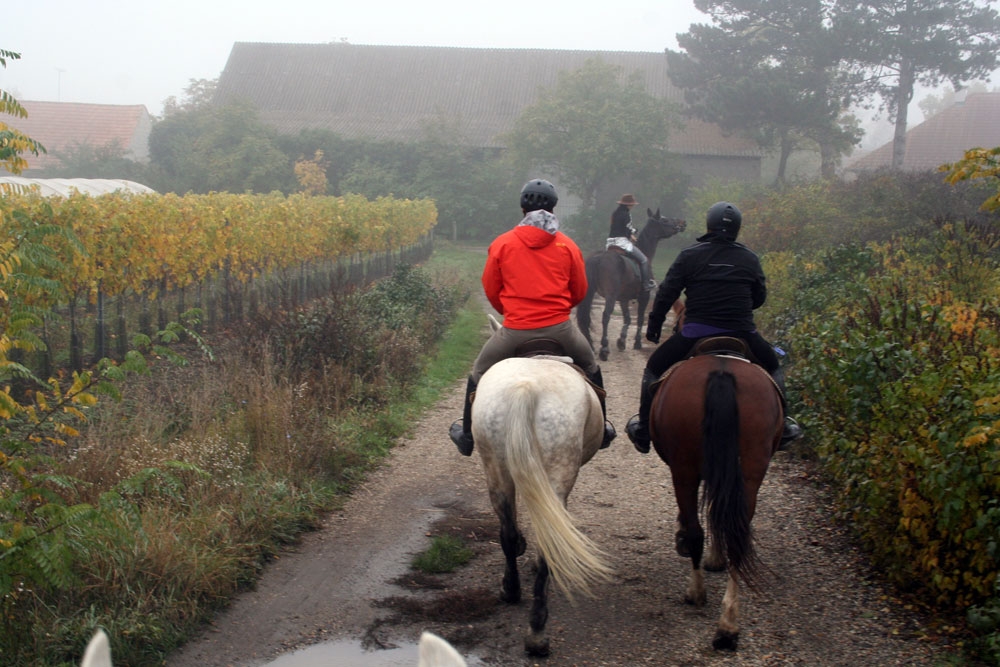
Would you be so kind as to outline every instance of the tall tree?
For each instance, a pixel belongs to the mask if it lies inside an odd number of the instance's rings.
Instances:
[[[160,192],[205,193],[212,191],[247,192],[291,191],[296,188],[293,167],[294,160],[299,156],[289,157],[278,148],[276,132],[261,122],[253,109],[238,104],[224,107],[202,106],[172,113],[154,125],[150,135],[150,185]]]
[[[879,109],[887,112],[894,125],[892,169],[901,169],[904,159],[908,108],[917,83],[933,88],[948,80],[956,89],[971,80],[984,78],[997,67],[1000,44],[1000,18],[994,9],[975,0],[837,0],[833,17],[835,30],[841,35],[853,54],[853,68],[860,88],[870,97],[880,97]]]
[[[694,24],[687,33],[677,35],[680,52],[668,51],[670,79],[683,89],[691,114],[755,141],[763,148],[780,150],[777,180],[783,182],[789,154],[800,143],[809,139],[820,148],[824,175],[832,176],[837,160],[860,139],[860,131],[844,113],[848,91],[840,74],[841,49],[829,23],[829,7],[826,0],[695,0],[695,7],[710,16],[714,25]]]
[[[540,96],[537,102],[524,110],[504,142],[517,163],[525,167],[549,166],[556,170],[568,190],[580,198],[586,207],[594,208],[600,186],[622,177],[641,180],[654,171],[662,170],[666,158],[668,133],[676,124],[677,116],[672,108],[646,91],[639,72],[626,76],[622,68],[592,58],[576,71],[559,73],[555,89]]]
[[[164,116],[169,116],[178,112],[188,111],[207,106],[211,104],[218,84],[218,79],[190,79],[189,84],[184,90],[184,95],[180,100],[175,96],[171,96],[164,100]]]

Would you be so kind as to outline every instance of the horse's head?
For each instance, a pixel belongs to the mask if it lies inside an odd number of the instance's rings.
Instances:
[[[678,218],[670,218],[662,216],[659,208],[654,212],[647,208],[647,213],[648,217],[647,224],[647,228],[654,230],[658,239],[667,238],[685,230],[686,228],[686,220]]]

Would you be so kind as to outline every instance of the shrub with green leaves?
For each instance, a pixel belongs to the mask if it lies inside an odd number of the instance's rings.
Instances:
[[[351,402],[362,403],[376,399],[387,379],[404,384],[419,376],[422,354],[439,339],[469,294],[457,284],[434,283],[424,269],[400,264],[389,278],[383,279],[367,290],[331,296],[316,301],[294,312],[271,312],[253,323],[242,332],[249,338],[268,340],[279,362],[277,370],[298,382],[320,375],[330,376],[332,369],[337,368],[336,375],[357,380],[351,387]]]
[[[991,599],[1000,565],[1000,358],[1000,294],[990,244],[977,242],[967,231],[945,225],[936,234],[864,247],[842,248],[826,253],[800,276],[798,300],[805,314],[789,332],[798,357],[794,378],[816,448],[838,490],[845,515],[891,579],[910,589],[923,590],[933,601],[960,609]]]

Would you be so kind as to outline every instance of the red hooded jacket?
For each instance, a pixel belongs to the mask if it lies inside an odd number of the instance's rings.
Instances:
[[[482,277],[485,293],[491,304],[504,317],[503,326],[510,329],[534,329],[555,325],[570,319],[570,310],[583,299],[587,290],[587,281],[582,253],[576,244],[562,232],[551,233],[541,228],[529,225],[520,225],[496,238],[490,246]]]

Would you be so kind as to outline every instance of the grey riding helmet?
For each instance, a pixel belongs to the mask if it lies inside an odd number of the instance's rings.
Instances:
[[[525,212],[529,212],[537,210],[545,210],[551,212],[558,201],[558,196],[552,183],[546,180],[540,179],[533,179],[525,184],[522,189],[520,195],[520,203],[521,207]]]

